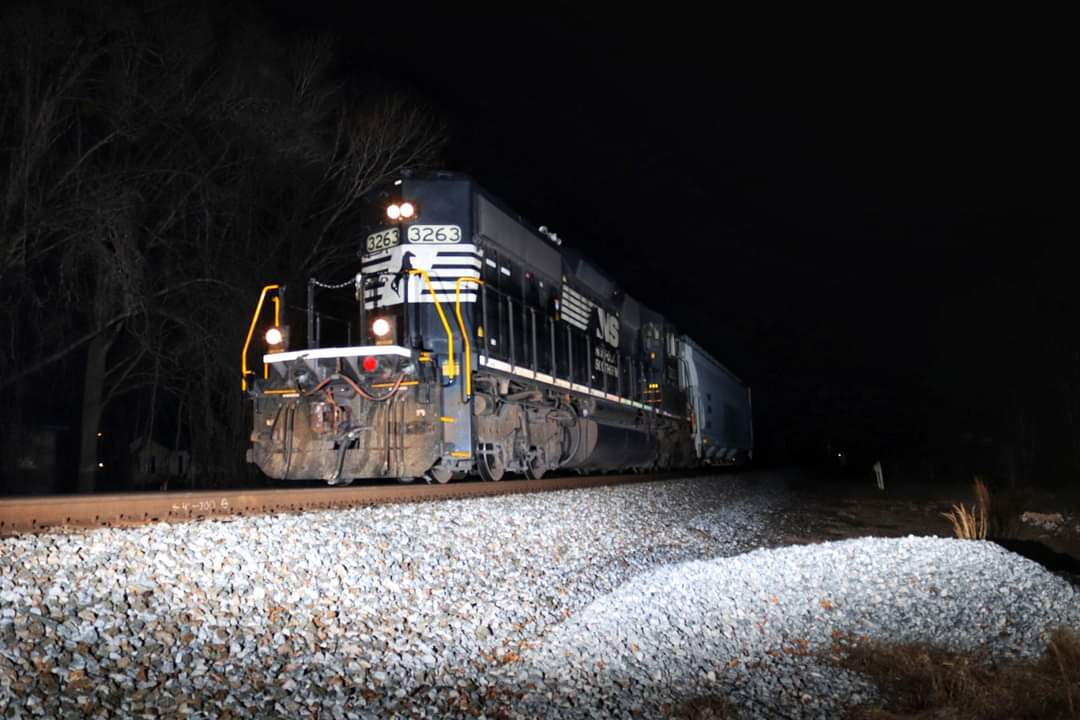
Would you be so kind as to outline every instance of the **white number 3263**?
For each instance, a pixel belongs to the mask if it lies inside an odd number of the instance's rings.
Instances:
[[[407,237],[409,243],[459,243],[461,239],[461,228],[456,225],[413,225],[408,228]]]

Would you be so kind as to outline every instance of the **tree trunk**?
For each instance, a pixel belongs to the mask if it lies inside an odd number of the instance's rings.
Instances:
[[[181,466],[182,459],[180,447],[184,403],[181,399],[177,404],[176,423],[173,453],[177,463],[177,485],[182,486],[185,480],[185,476],[189,468],[190,462],[186,463]],[[167,490],[168,474],[161,490]]]
[[[111,333],[105,332],[95,336],[88,344],[83,393],[80,432],[80,450],[78,490],[81,494],[95,491],[99,459],[98,453],[100,422],[103,409],[103,394],[105,379],[107,354],[113,338]]]

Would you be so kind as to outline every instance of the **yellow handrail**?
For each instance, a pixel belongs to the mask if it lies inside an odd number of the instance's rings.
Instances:
[[[452,332],[444,312],[438,299],[430,278],[426,271],[419,269],[411,269],[407,271],[411,275],[420,275],[424,280],[431,294],[441,321],[448,338],[448,353],[446,374],[448,378],[453,378],[458,374],[454,362],[454,345]]]
[[[274,327],[280,327],[280,313],[281,299],[280,295],[276,295],[271,298],[274,305]],[[264,362],[263,364],[264,374],[264,379],[268,379],[268,364]]]
[[[455,283],[455,309],[456,315],[462,334],[464,347],[465,379],[465,395],[466,403],[471,397],[471,347],[469,338],[469,334],[465,327],[461,312],[460,298],[461,284],[464,282],[472,282],[478,285],[484,285],[483,281],[477,278],[467,277],[458,277]]]
[[[277,284],[268,285],[263,288],[249,328],[242,352],[242,390],[247,391],[247,376],[250,372],[247,365],[247,357],[250,343],[264,303],[267,293],[280,288]],[[280,321],[280,302],[279,298],[275,297],[275,325],[278,325]],[[264,363],[264,373],[266,372]]]

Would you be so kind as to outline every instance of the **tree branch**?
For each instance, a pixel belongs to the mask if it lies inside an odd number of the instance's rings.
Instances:
[[[146,310],[141,308],[122,313],[114,317],[100,327],[83,335],[73,342],[39,361],[28,368],[0,380],[0,389],[7,387],[38,371],[63,359],[102,333],[135,316],[142,314]],[[149,297],[154,298],[160,297],[197,283],[208,283],[221,285],[231,290],[236,289],[220,280],[210,278],[201,278],[186,281],[154,293]]]

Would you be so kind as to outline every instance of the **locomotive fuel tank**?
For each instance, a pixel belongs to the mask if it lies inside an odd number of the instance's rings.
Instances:
[[[573,469],[590,469],[609,470],[627,468],[644,468],[653,465],[657,456],[657,445],[656,436],[646,430],[623,425],[607,424],[588,418],[579,419],[577,430],[577,450],[562,467]]]
[[[647,468],[655,465],[659,452],[655,422],[644,414],[630,415],[620,409],[600,403],[591,402],[586,405],[582,417],[578,418],[577,427],[572,436],[573,449],[563,467],[580,470],[605,470]]]

